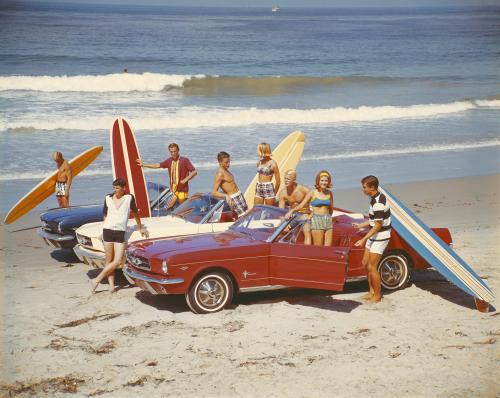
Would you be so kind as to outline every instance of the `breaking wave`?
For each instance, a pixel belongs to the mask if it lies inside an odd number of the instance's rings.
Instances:
[[[455,114],[469,110],[499,106],[499,100],[480,100],[476,101],[460,101],[443,104],[423,104],[407,106],[363,106],[355,108],[340,107],[319,109],[270,109],[248,108],[206,108],[196,107],[182,108],[168,115],[163,109],[149,110],[140,112],[140,116],[130,115],[124,115],[135,131],[142,130],[214,128],[233,127],[255,125],[296,125],[303,126],[317,124],[327,124],[357,122],[370,122],[396,119],[419,118],[426,118],[449,114]],[[33,128],[37,130],[55,130],[59,129],[92,131],[97,130],[109,129],[117,115],[109,116],[94,116],[76,117],[72,114],[63,114],[45,115],[29,114],[22,120],[0,120],[0,131],[7,130],[28,131]],[[131,112],[138,114],[137,109]]]
[[[309,77],[293,76],[264,76],[260,77],[244,76],[228,76],[184,75],[152,73],[147,72],[142,74],[134,73],[117,73],[105,75],[49,76],[0,76],[0,91],[13,90],[25,90],[47,92],[125,92],[140,91],[138,92],[180,90],[186,95],[216,95],[221,94],[272,95],[313,86],[327,86],[351,83],[372,83],[394,81],[399,81],[403,78],[392,77],[346,76]]]
[[[476,142],[472,143],[468,142],[444,145],[419,146],[404,148],[385,149],[329,154],[318,154],[314,156],[303,156],[301,161],[336,160],[375,157],[396,155],[401,155],[438,152],[460,151],[500,146],[500,140],[488,140],[490,141]],[[0,175],[0,181],[44,179],[52,170],[48,170],[44,172],[34,172],[12,173],[6,172]],[[105,169],[101,168],[82,171],[81,176],[108,176],[112,174],[111,168]],[[216,169],[217,165],[214,161],[206,162],[194,162],[197,169],[204,170]],[[232,161],[232,166],[247,166],[245,165],[255,166],[255,159],[247,159]],[[145,174],[158,173],[164,173],[164,171],[158,170],[145,170]]]

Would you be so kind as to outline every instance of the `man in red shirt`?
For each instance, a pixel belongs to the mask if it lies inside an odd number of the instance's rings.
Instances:
[[[160,168],[165,168],[169,170],[170,182],[170,189],[174,194],[167,206],[168,209],[173,207],[178,202],[179,204],[184,202],[188,197],[189,186],[187,182],[197,175],[197,172],[189,159],[185,157],[180,156],[179,151],[179,146],[175,143],[171,143],[168,147],[171,157],[160,163],[150,164],[143,163],[141,160],[137,159],[137,164],[142,167],[155,169]]]

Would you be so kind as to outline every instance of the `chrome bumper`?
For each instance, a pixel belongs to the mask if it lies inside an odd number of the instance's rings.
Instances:
[[[141,288],[143,287],[149,292],[153,294],[158,294],[149,283],[155,283],[161,285],[164,293],[167,293],[167,289],[162,287],[166,285],[180,284],[184,283],[184,278],[175,278],[171,279],[167,278],[161,279],[152,278],[136,272],[132,270],[126,265],[123,269],[123,273],[129,282],[134,283],[136,279],[142,282],[138,284]]]
[[[78,258],[83,262],[88,265],[90,265],[96,268],[103,268],[105,264],[105,254],[101,252],[94,251],[83,247],[78,243],[73,249]]]
[[[72,235],[62,235],[48,232],[42,228],[38,228],[36,232],[44,241],[47,245],[56,248],[60,248],[65,243],[74,240],[76,243],[76,237]]]

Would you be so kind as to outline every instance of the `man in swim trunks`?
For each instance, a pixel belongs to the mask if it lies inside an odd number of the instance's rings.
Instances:
[[[353,226],[357,229],[363,228],[369,226],[371,227],[365,236],[354,244],[357,247],[365,247],[362,264],[367,267],[369,290],[368,294],[361,298],[376,303],[381,301],[381,282],[380,275],[377,268],[381,258],[390,240],[391,234],[391,210],[386,196],[378,191],[379,183],[377,177],[371,175],[363,178],[361,181],[364,194],[370,197],[369,220],[360,224],[354,223]]]
[[[229,171],[230,163],[230,155],[225,152],[219,152],[217,159],[219,163],[219,168],[215,176],[214,182],[212,190],[212,194],[215,198],[224,199],[239,218],[248,211],[248,206],[243,195],[235,182],[234,177]],[[219,192],[220,188],[224,193]]]
[[[58,169],[56,184],[55,189],[56,197],[60,208],[64,208],[69,207],[69,197],[72,180],[72,170],[70,165],[64,158],[61,152],[55,151],[52,155],[53,160],[56,162]]]
[[[183,203],[188,197],[189,187],[187,182],[197,175],[197,172],[190,160],[186,157],[180,156],[179,147],[176,143],[171,143],[168,147],[171,157],[160,163],[150,164],[146,164],[139,159],[137,159],[137,164],[142,167],[155,169],[160,168],[165,168],[169,170],[170,182],[170,189],[174,194],[171,199],[167,204],[167,209],[171,209],[174,205]]]

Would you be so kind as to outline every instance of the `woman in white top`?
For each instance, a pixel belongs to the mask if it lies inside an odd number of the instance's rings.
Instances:
[[[107,195],[105,199],[103,213],[104,213],[103,236],[103,240],[106,257],[106,265],[97,277],[90,280],[92,292],[94,294],[98,285],[104,278],[108,278],[110,292],[115,292],[114,279],[114,273],[117,267],[121,264],[126,246],[125,237],[129,213],[132,212],[139,228],[142,237],[148,237],[146,229],[142,226],[133,194],[125,194],[126,181],[121,178],[117,178],[113,183],[113,194]]]

